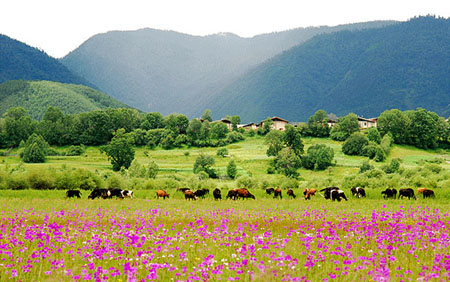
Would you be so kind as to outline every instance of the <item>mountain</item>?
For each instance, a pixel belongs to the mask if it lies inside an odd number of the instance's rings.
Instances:
[[[268,117],[277,115],[292,121],[306,121],[316,110],[321,109],[340,115],[352,112],[368,117],[375,117],[387,109],[396,108],[406,110],[422,107],[448,117],[450,109],[450,19],[427,17],[414,18],[406,22],[375,29],[369,29],[357,31],[344,31],[317,36],[303,44],[292,48],[258,66],[236,80],[214,98],[206,101],[212,111],[219,116],[227,114],[240,114],[243,121],[258,121]]]
[[[81,85],[69,84],[47,81],[32,81],[17,80],[13,81],[8,81],[0,84],[0,114],[3,115],[10,107],[23,107],[29,112],[31,117],[40,120],[49,106],[57,107],[66,114],[73,114],[111,107],[112,108],[128,108],[130,107],[117,101],[111,97],[97,90]]]
[[[56,59],[49,56],[42,51],[27,45],[23,43],[0,34],[0,83],[10,80],[17,80],[21,79],[26,80],[48,80],[69,83],[82,84],[91,86],[87,81],[74,74]]]
[[[341,26],[301,28],[287,31],[261,35],[250,38],[244,38],[228,33],[224,33],[207,36],[193,36],[170,31],[147,29],[132,31],[114,31],[94,36],[61,60],[74,73],[87,78],[102,90],[123,102],[145,111],[156,111],[166,114],[174,112],[182,112],[192,117],[199,116],[205,108],[211,107],[205,101],[221,92],[225,86],[255,66],[274,56],[319,34],[343,30],[353,30],[378,27],[391,24],[394,22],[371,22]]]

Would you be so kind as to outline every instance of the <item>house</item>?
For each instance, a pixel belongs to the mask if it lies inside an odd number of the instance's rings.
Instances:
[[[222,120],[213,121],[216,122],[221,122],[225,124],[230,132],[232,129],[232,125],[231,120],[224,118],[220,119]]]
[[[255,123],[250,123],[248,124],[244,124],[238,125],[238,128],[242,128],[246,131],[253,129],[251,130],[257,130],[258,127],[257,126]]]
[[[337,122],[336,120],[328,119],[327,123],[329,128],[333,128],[337,123]]]
[[[272,129],[277,130],[285,131],[285,125],[290,122],[288,122],[288,121],[279,117],[272,117],[271,119],[273,123],[272,125]],[[264,125],[265,120],[264,120],[259,123],[259,127],[263,127]]]
[[[377,127],[377,118],[365,119],[367,118],[359,117],[358,115],[358,120],[359,126],[361,129],[365,129],[373,127]]]

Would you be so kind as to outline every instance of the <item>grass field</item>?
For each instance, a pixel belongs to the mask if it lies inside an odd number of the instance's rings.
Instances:
[[[88,147],[86,153],[79,157],[50,157],[46,164],[22,164],[18,156],[0,157],[0,183],[8,183],[8,177],[21,177],[27,181],[44,176],[49,179],[78,168],[87,169],[106,182],[114,176],[123,179],[124,189],[138,181],[148,182],[153,189],[147,189],[143,186],[134,186],[135,199],[88,200],[89,191],[83,191],[82,199],[64,199],[65,190],[0,190],[0,281],[302,281],[448,281],[450,277],[450,191],[449,168],[450,154],[445,151],[425,151],[406,146],[394,146],[386,163],[372,163],[377,169],[394,158],[402,159],[402,172],[391,175],[379,174],[364,176],[358,173],[360,164],[366,158],[345,156],[340,150],[341,143],[326,139],[304,138],[305,147],[319,142],[334,148],[336,165],[324,171],[300,170],[300,180],[293,181],[279,175],[266,175],[269,158],[265,155],[266,147],[262,138],[256,137],[227,146],[230,157],[223,158],[215,157],[217,169],[223,173],[231,157],[237,162],[241,179],[247,177],[253,184],[250,189],[257,200],[230,200],[214,201],[211,195],[196,201],[185,201],[181,193],[176,191],[177,186],[221,188],[224,199],[227,190],[236,187],[240,181],[223,178],[215,180],[199,180],[192,172],[193,163],[200,152],[215,156],[217,149],[186,148],[167,151],[137,148],[136,159],[144,165],[154,160],[161,168],[156,180],[137,180],[112,171],[109,162],[96,147]],[[386,186],[401,187],[405,186],[434,188],[436,199],[382,199],[381,192]],[[308,202],[301,197],[304,187],[325,187],[326,184],[342,186],[350,200],[339,202],[326,201],[319,193]],[[367,198],[359,199],[351,197],[348,185],[353,181],[368,181],[366,186]],[[283,200],[277,200],[266,194],[263,189],[266,185],[283,186]],[[155,199],[155,189],[164,184],[171,195],[169,199]],[[294,188],[297,199],[287,199],[285,187]]]

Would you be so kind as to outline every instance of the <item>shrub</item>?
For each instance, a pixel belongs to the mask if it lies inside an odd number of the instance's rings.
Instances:
[[[210,178],[217,178],[217,176],[216,172],[212,167],[215,163],[214,158],[210,156],[209,156],[202,153],[197,158],[194,164],[193,171],[196,174],[202,171],[206,172]]]
[[[125,189],[127,186],[123,178],[115,174],[111,175],[113,176],[108,177],[106,185],[107,188],[114,188]]]
[[[149,165],[147,171],[147,177],[150,178],[155,179],[157,175],[159,172],[159,167],[153,160]]]
[[[389,165],[384,165],[382,168],[383,171],[388,174],[394,173],[399,171],[400,165],[400,159],[396,158],[392,159]]]
[[[218,148],[216,155],[220,157],[224,157],[228,155],[228,153],[229,153],[227,148],[220,148],[219,150]]]
[[[344,143],[342,147],[342,152],[347,155],[361,155],[363,152],[363,148],[368,145],[368,141],[367,137],[362,134],[358,132],[356,132],[351,135]]]
[[[376,144],[380,144],[381,142],[381,136],[377,128],[373,127],[368,129],[368,136],[369,141],[375,142]]]
[[[322,144],[317,144],[308,148],[307,154],[303,156],[302,163],[303,167],[312,170],[323,170],[327,168],[332,165],[332,162],[334,157],[334,153],[333,149]]]
[[[234,143],[238,141],[241,141],[245,139],[244,135],[236,131],[232,131],[228,133],[226,139],[227,143]]]
[[[385,155],[389,155],[389,153],[391,149],[393,143],[393,139],[391,135],[391,134],[387,133],[389,134],[384,135],[381,141],[380,145],[385,154]]]
[[[19,174],[14,174],[10,175],[6,180],[6,189],[17,190],[21,190],[28,189],[29,187],[28,182],[23,175]]]
[[[34,171],[30,173],[28,173],[28,177],[29,186],[31,189],[42,190],[50,190],[55,188],[55,186],[51,179],[46,172],[42,171]]]
[[[237,167],[234,160],[232,160],[228,163],[226,171],[228,176],[232,179],[235,179],[237,174]]]
[[[85,146],[83,145],[71,145],[67,150],[65,155],[68,156],[81,156],[85,151]]]
[[[49,146],[47,142],[43,139],[43,137],[37,134],[33,133],[27,140],[25,143],[24,151],[20,154],[24,162],[29,163],[40,163],[45,162]]]
[[[242,176],[237,179],[237,183],[238,187],[241,187],[249,189],[254,188],[257,186],[257,181],[253,178],[249,176]]]
[[[374,169],[374,166],[372,165],[367,161],[363,161],[360,167],[359,173],[363,173],[370,170]]]

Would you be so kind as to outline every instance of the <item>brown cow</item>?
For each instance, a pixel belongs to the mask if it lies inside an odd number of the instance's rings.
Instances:
[[[168,199],[170,195],[165,191],[163,190],[157,190],[156,192],[156,196],[158,200],[161,197],[163,197],[164,200],[167,196]]]
[[[314,196],[316,192],[316,189],[312,188],[305,188],[304,192],[303,193],[305,196],[305,200],[310,200],[312,195],[313,196]]]
[[[282,198],[282,190],[280,188],[276,188],[274,191],[274,197],[272,198],[277,198],[279,196],[281,200]]]
[[[236,188],[238,189],[234,189],[237,193],[237,197],[240,198],[244,199],[246,198],[250,198],[255,199],[255,196],[250,193],[246,188]]]
[[[185,190],[187,191],[184,191],[185,199],[188,200],[197,200],[197,198],[193,191],[189,190]]]
[[[180,191],[184,193],[186,191],[191,189],[189,188],[177,188],[177,191]]]
[[[418,194],[421,194],[424,190],[428,190],[425,188],[418,188],[417,191]]]
[[[293,198],[294,200],[296,197],[296,196],[293,191],[292,189],[288,189],[287,194],[288,196]]]

